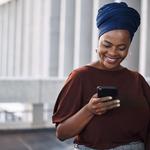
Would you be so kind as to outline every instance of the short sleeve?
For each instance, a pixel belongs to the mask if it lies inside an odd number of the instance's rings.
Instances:
[[[73,71],[69,76],[67,80],[66,81],[64,86],[59,94],[55,104],[52,119],[53,123],[56,123],[56,125],[62,122],[74,114],[79,110],[81,109],[82,97],[82,85],[79,72]]]
[[[150,87],[148,83],[146,81],[142,75],[140,75],[142,86],[143,92],[146,99],[150,107]]]
[[[146,81],[142,75],[140,75],[141,80],[142,84],[143,91],[144,95],[145,96],[147,101],[149,105],[150,108],[150,87],[148,83]],[[145,141],[146,150],[150,150],[150,121],[149,123],[147,132],[146,143]]]

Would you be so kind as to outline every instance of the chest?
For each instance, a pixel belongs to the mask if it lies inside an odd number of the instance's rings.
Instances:
[[[136,82],[138,81],[132,79],[126,80],[123,78],[119,78],[115,77],[113,78],[108,78],[107,80],[102,78],[96,79],[87,80],[85,81],[86,83],[83,87],[83,105],[87,104],[93,95],[94,94],[97,92],[96,87],[100,85],[101,86],[116,86],[118,89],[118,99],[120,100],[121,108],[129,111],[133,111],[134,109],[143,110],[148,110],[149,108],[146,97],[144,95],[143,90],[140,84],[140,82]]]

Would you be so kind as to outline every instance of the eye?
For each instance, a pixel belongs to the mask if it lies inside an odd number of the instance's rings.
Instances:
[[[104,44],[102,45],[106,48],[110,48],[112,46],[109,44]]]
[[[126,46],[122,46],[118,47],[119,50],[122,51],[126,50]]]

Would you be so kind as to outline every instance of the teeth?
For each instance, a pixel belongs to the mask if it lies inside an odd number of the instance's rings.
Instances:
[[[113,62],[115,62],[117,59],[106,57],[106,61]]]

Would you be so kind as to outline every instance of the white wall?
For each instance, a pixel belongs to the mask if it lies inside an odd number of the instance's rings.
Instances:
[[[96,23],[95,21],[98,8],[104,4],[109,2],[113,2],[113,0],[68,0],[12,0],[2,4],[0,4],[0,102],[23,102],[38,104],[45,103],[51,103],[52,108],[59,90],[63,83],[63,79],[69,74],[72,69],[88,63],[97,59],[97,56],[95,50],[97,46],[97,34]],[[132,2],[128,0],[123,0],[131,6],[138,10],[141,14],[142,21],[141,26],[135,35],[131,48],[131,54],[124,63],[124,65],[132,69],[139,71],[149,80],[150,78],[150,58],[149,60],[150,53],[149,49],[150,45],[149,38],[150,34],[148,28],[150,25],[150,4],[149,0],[133,0]],[[54,76],[56,80],[51,80]],[[36,107],[36,109],[40,106]]]
[[[52,77],[63,77],[68,75],[72,69],[88,63],[97,58],[95,51],[97,44],[97,34],[96,23],[95,21],[98,8],[104,4],[109,2],[113,2],[113,0],[97,0],[93,1],[81,0],[54,0],[12,0],[8,2],[0,5],[0,76],[3,77]],[[138,10],[141,14],[142,22],[141,26],[135,35],[130,50],[130,54],[123,64],[131,69],[138,70],[145,76],[150,76],[150,69],[148,69],[149,60],[147,57],[149,53],[149,44],[148,40],[149,32],[148,28],[149,22],[149,1],[147,0],[139,1],[141,0],[132,0],[134,1],[123,0],[131,6]]]

